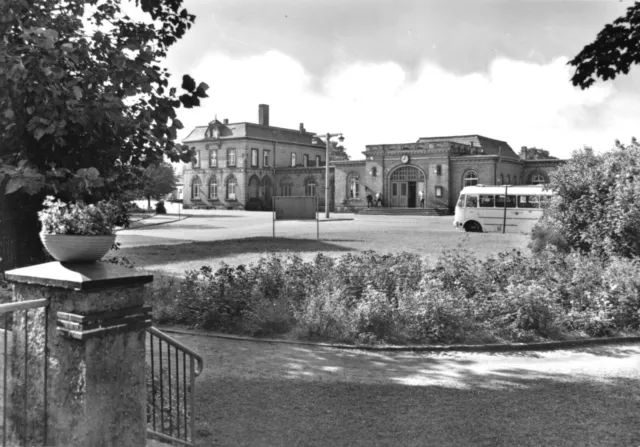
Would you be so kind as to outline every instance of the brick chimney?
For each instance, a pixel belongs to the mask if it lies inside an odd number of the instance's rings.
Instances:
[[[223,121],[224,126],[225,125],[228,125],[229,123],[228,117],[227,119],[226,117]]]
[[[521,146],[521,155],[526,161],[527,157],[527,146]]]
[[[260,104],[259,107],[259,123],[260,125],[269,126],[269,105],[265,104]]]
[[[304,127],[304,123],[300,123],[299,128],[299,130],[302,134],[302,132],[306,132],[306,129]]]

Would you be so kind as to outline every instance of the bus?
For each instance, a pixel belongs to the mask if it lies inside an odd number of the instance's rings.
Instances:
[[[534,225],[542,215],[543,210],[554,193],[543,185],[492,186],[484,185],[476,185],[463,188],[456,205],[453,225],[457,229],[472,232],[530,233]]]

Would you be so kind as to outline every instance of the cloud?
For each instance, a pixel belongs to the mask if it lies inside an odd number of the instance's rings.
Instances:
[[[296,129],[301,121],[311,132],[344,132],[346,147],[352,158],[360,158],[366,144],[414,142],[421,137],[476,133],[507,141],[517,152],[522,145],[542,147],[561,157],[568,157],[572,151],[586,144],[602,149],[611,147],[615,139],[630,140],[640,106],[640,98],[619,94],[612,83],[598,84],[585,92],[573,87],[570,82],[571,71],[566,58],[557,58],[547,63],[494,58],[484,73],[455,74],[427,61],[422,64],[416,74],[408,74],[399,64],[392,62],[373,63],[353,61],[333,68],[322,78],[314,77],[294,58],[274,50],[258,55],[236,58],[220,53],[206,53],[189,72],[193,77],[210,85],[209,96],[199,108],[179,112],[186,129],[179,137],[184,137],[194,126],[207,124],[215,115],[233,122],[244,121],[257,122],[257,104],[271,104],[271,125]]]

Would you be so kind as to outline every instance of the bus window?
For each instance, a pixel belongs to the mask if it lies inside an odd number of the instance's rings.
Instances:
[[[478,204],[478,196],[472,195],[467,195],[466,199],[466,203],[465,207],[468,208],[476,208]]]
[[[462,208],[464,207],[465,199],[465,195],[460,195],[459,200],[456,206],[460,208]]]
[[[479,197],[479,201],[480,207],[486,207],[493,208],[494,206],[494,196],[492,195],[480,195]]]
[[[505,202],[504,195],[496,195],[495,198],[495,206],[498,208],[504,208],[505,206]],[[507,198],[506,208],[515,208],[516,206],[516,196],[514,195],[508,195]]]
[[[518,197],[518,208],[539,208],[539,196],[533,195],[526,196],[522,195]]]

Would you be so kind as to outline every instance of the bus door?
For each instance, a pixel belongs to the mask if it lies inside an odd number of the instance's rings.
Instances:
[[[497,219],[498,223],[497,232],[503,232],[503,225],[505,233],[517,233],[521,232],[520,225],[520,213],[517,207],[517,196],[509,194],[506,197],[506,214],[505,211],[505,194],[495,196],[495,206],[498,213]]]

